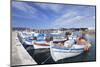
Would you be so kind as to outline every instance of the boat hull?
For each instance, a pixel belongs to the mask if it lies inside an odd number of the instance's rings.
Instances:
[[[46,48],[50,48],[49,42],[48,44],[46,41],[37,41],[33,43],[34,47],[34,49],[39,49]]]
[[[46,48],[50,48],[50,46],[48,45],[43,44],[45,45],[42,44],[35,44],[34,42],[30,42],[26,41],[23,43],[26,45],[31,45],[35,48],[33,49],[41,49]]]
[[[52,57],[54,61],[56,61],[66,58],[73,57],[79,55],[84,51],[83,48],[73,49],[75,48],[68,49],[56,48],[54,46],[50,46],[50,52]]]
[[[34,49],[39,49],[46,48],[50,48],[50,46],[43,46],[34,44]]]

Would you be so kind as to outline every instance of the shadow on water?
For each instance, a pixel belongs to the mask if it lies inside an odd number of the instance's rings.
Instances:
[[[32,50],[28,50],[28,52],[32,57],[38,64],[55,64],[55,63],[52,58],[50,54],[50,49],[36,49],[34,50],[33,48]]]
[[[80,62],[84,62],[95,61],[95,58],[91,58],[93,57],[89,58],[89,53],[83,53],[79,55],[74,57],[67,58],[57,61],[57,63],[69,63]]]
[[[50,49],[46,48],[48,49],[31,49],[27,50],[27,51],[30,55],[37,63],[37,64],[41,65],[42,64],[55,64],[55,63],[52,58],[50,54]],[[29,47],[33,48],[33,46],[26,46],[26,44],[23,44],[24,48],[27,49]]]

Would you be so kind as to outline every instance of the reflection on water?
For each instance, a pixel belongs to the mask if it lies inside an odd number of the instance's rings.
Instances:
[[[53,60],[50,54],[50,49],[47,49],[35,50],[34,49],[28,50],[28,52],[32,57],[38,64],[51,64],[62,63],[66,63],[79,62],[93,61],[97,60],[96,59],[96,48],[95,37],[87,36],[88,39],[92,45],[92,46],[89,52],[80,54],[80,55],[74,57],[68,58],[63,59],[56,62],[54,61]]]

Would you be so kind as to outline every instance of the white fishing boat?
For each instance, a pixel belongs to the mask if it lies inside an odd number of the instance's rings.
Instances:
[[[46,41],[46,36],[48,35],[44,34],[36,34],[35,32],[34,36],[26,37],[27,38],[22,38],[23,44],[26,45],[33,45],[34,49],[39,49],[46,48],[50,48],[49,44],[50,43]]]
[[[33,49],[39,49],[50,48],[49,43],[48,43],[45,41],[41,41],[29,40],[25,40],[23,44],[27,46],[33,46]]]
[[[63,34],[58,34],[60,33],[56,34],[51,34],[52,38],[53,36],[53,41],[59,41],[57,42],[61,41],[65,41],[66,39]]]
[[[50,48],[50,46],[48,42],[44,41],[34,41],[33,43],[34,49],[39,49],[46,48]]]
[[[53,37],[53,41],[65,41],[66,39],[67,38],[61,37]]]
[[[19,34],[21,38],[25,38],[31,36],[32,36],[32,34],[27,32],[22,32]]]
[[[54,61],[56,61],[66,58],[73,57],[79,55],[84,51],[84,47],[86,47],[84,45],[80,45],[74,44],[70,47],[66,47],[62,46],[64,47],[60,46],[56,46],[53,42],[50,42],[50,52],[52,57]]]
[[[32,34],[30,33],[24,32],[20,32],[19,34],[18,32],[18,37],[23,45],[23,43],[30,43],[30,39],[32,39]]]
[[[28,38],[26,38],[25,40],[24,38],[24,43],[22,44],[29,45],[33,45],[33,40]]]

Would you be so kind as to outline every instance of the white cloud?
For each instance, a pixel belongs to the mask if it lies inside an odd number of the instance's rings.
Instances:
[[[25,2],[17,2],[13,1],[12,3],[12,7],[14,7],[14,8],[19,10],[25,13],[20,13],[24,15],[16,15],[16,13],[13,14],[13,16],[21,17],[29,19],[29,18],[33,19],[31,18],[35,19],[34,18],[39,20],[40,15],[42,18],[48,19],[48,16],[44,14],[46,12],[43,13],[37,9],[38,8],[33,7]]]
[[[26,4],[22,2],[17,2],[13,1],[12,3],[12,7],[14,7],[22,11],[27,11],[26,7],[25,6]]]
[[[75,12],[67,12],[67,13],[56,19],[53,24],[55,28],[56,27],[59,27],[64,25],[68,23],[73,20],[75,20],[71,18],[73,18],[77,15],[76,14]]]
[[[94,19],[97,17],[93,16],[93,20]]]
[[[29,5],[23,2],[17,2],[13,1],[12,3],[12,7],[16,8],[17,9],[27,13],[29,15],[33,15],[37,12],[36,9]]]
[[[78,13],[74,12],[70,12],[68,13],[67,11],[67,13],[56,19],[53,24],[52,24],[54,28],[65,27],[69,27],[67,28],[72,27],[94,27],[95,25],[95,20],[94,16],[79,16]]]
[[[63,9],[63,5],[55,4],[42,3],[37,3],[36,5],[40,6],[42,9],[47,9],[45,10],[49,9],[57,13],[61,11]]]

